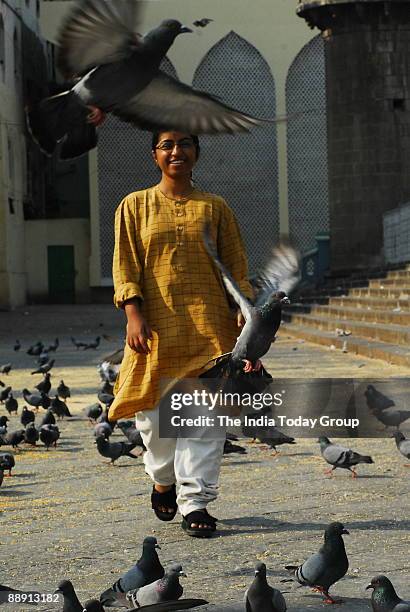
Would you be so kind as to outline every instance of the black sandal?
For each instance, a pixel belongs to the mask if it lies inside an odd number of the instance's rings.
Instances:
[[[183,518],[181,526],[184,531],[189,535],[193,537],[210,538],[215,531],[217,519],[209,514],[205,507],[204,509],[191,512]],[[206,525],[208,527],[192,527],[193,523]]]
[[[160,520],[165,521],[169,521],[173,520],[177,512],[178,508],[176,501],[176,487],[174,483],[168,492],[161,493],[156,490],[154,484],[151,496],[151,504],[155,514]],[[167,512],[159,510],[160,505],[162,507],[172,508],[172,512]]]

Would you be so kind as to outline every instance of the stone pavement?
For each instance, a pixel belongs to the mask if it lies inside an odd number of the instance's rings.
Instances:
[[[245,589],[252,579],[255,560],[266,562],[270,584],[284,589],[289,612],[318,611],[328,608],[317,594],[291,583],[279,583],[287,575],[283,565],[301,562],[321,545],[324,527],[334,520],[342,521],[351,534],[344,537],[350,562],[349,574],[331,590],[345,601],[335,609],[352,612],[370,610],[369,592],[363,589],[378,572],[388,574],[402,596],[410,599],[409,577],[410,471],[391,438],[345,440],[354,448],[373,457],[375,464],[358,467],[360,478],[352,480],[347,472],[338,470],[333,480],[325,477],[316,439],[297,439],[297,445],[286,447],[278,457],[272,457],[265,448],[245,442],[248,455],[224,457],[220,486],[220,496],[210,511],[220,519],[218,536],[208,541],[189,538],[181,530],[178,517],[170,524],[158,522],[150,509],[149,494],[151,486],[140,459],[121,458],[113,468],[103,463],[93,443],[93,431],[84,417],[84,408],[95,401],[99,379],[96,368],[102,356],[122,345],[124,316],[109,306],[38,306],[0,314],[0,364],[11,361],[14,366],[9,376],[0,375],[0,379],[20,392],[24,386],[32,388],[41,378],[29,375],[35,359],[25,354],[29,344],[41,338],[46,344],[58,336],[60,340],[52,381],[56,387],[61,378],[73,389],[69,406],[74,418],[61,422],[61,443],[56,449],[28,448],[17,454],[13,478],[5,478],[0,490],[0,583],[52,593],[62,578],[72,579],[81,601],[98,595],[138,558],[144,536],[155,533],[162,547],[159,555],[164,565],[173,560],[180,560],[188,577],[182,579],[187,597],[202,597],[220,605],[242,600]],[[323,348],[289,338],[284,327],[264,364],[279,377],[384,377],[409,376],[410,370]],[[87,341],[104,334],[100,350],[76,351],[69,336]],[[61,611],[61,604],[37,606],[40,611]],[[18,337],[25,349],[16,354],[12,347]],[[19,417],[12,417],[11,430],[20,428]],[[27,608],[7,605],[4,610],[22,610]]]

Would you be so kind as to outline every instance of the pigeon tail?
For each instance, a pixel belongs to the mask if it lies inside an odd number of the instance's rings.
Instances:
[[[45,99],[27,111],[27,118],[29,131],[44,153],[51,156],[56,148],[57,143],[65,137],[65,141],[62,150],[65,159],[83,154],[96,145],[96,137],[95,128],[87,123],[88,109],[80,101],[77,95],[71,91],[67,91]]]

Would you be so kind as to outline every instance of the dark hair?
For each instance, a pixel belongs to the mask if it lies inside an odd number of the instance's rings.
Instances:
[[[158,143],[161,134],[166,131],[172,131],[171,129],[169,130],[164,129],[164,130],[158,132],[154,132],[152,136],[151,146],[152,150],[153,151],[154,151]],[[193,134],[189,134],[192,139],[196,150],[196,159],[200,158],[199,157],[200,151],[200,145],[198,136]]]

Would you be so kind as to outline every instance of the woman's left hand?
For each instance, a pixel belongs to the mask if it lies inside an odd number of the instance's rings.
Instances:
[[[245,325],[245,319],[241,311],[239,310],[238,309],[237,316],[237,326],[241,328]]]

